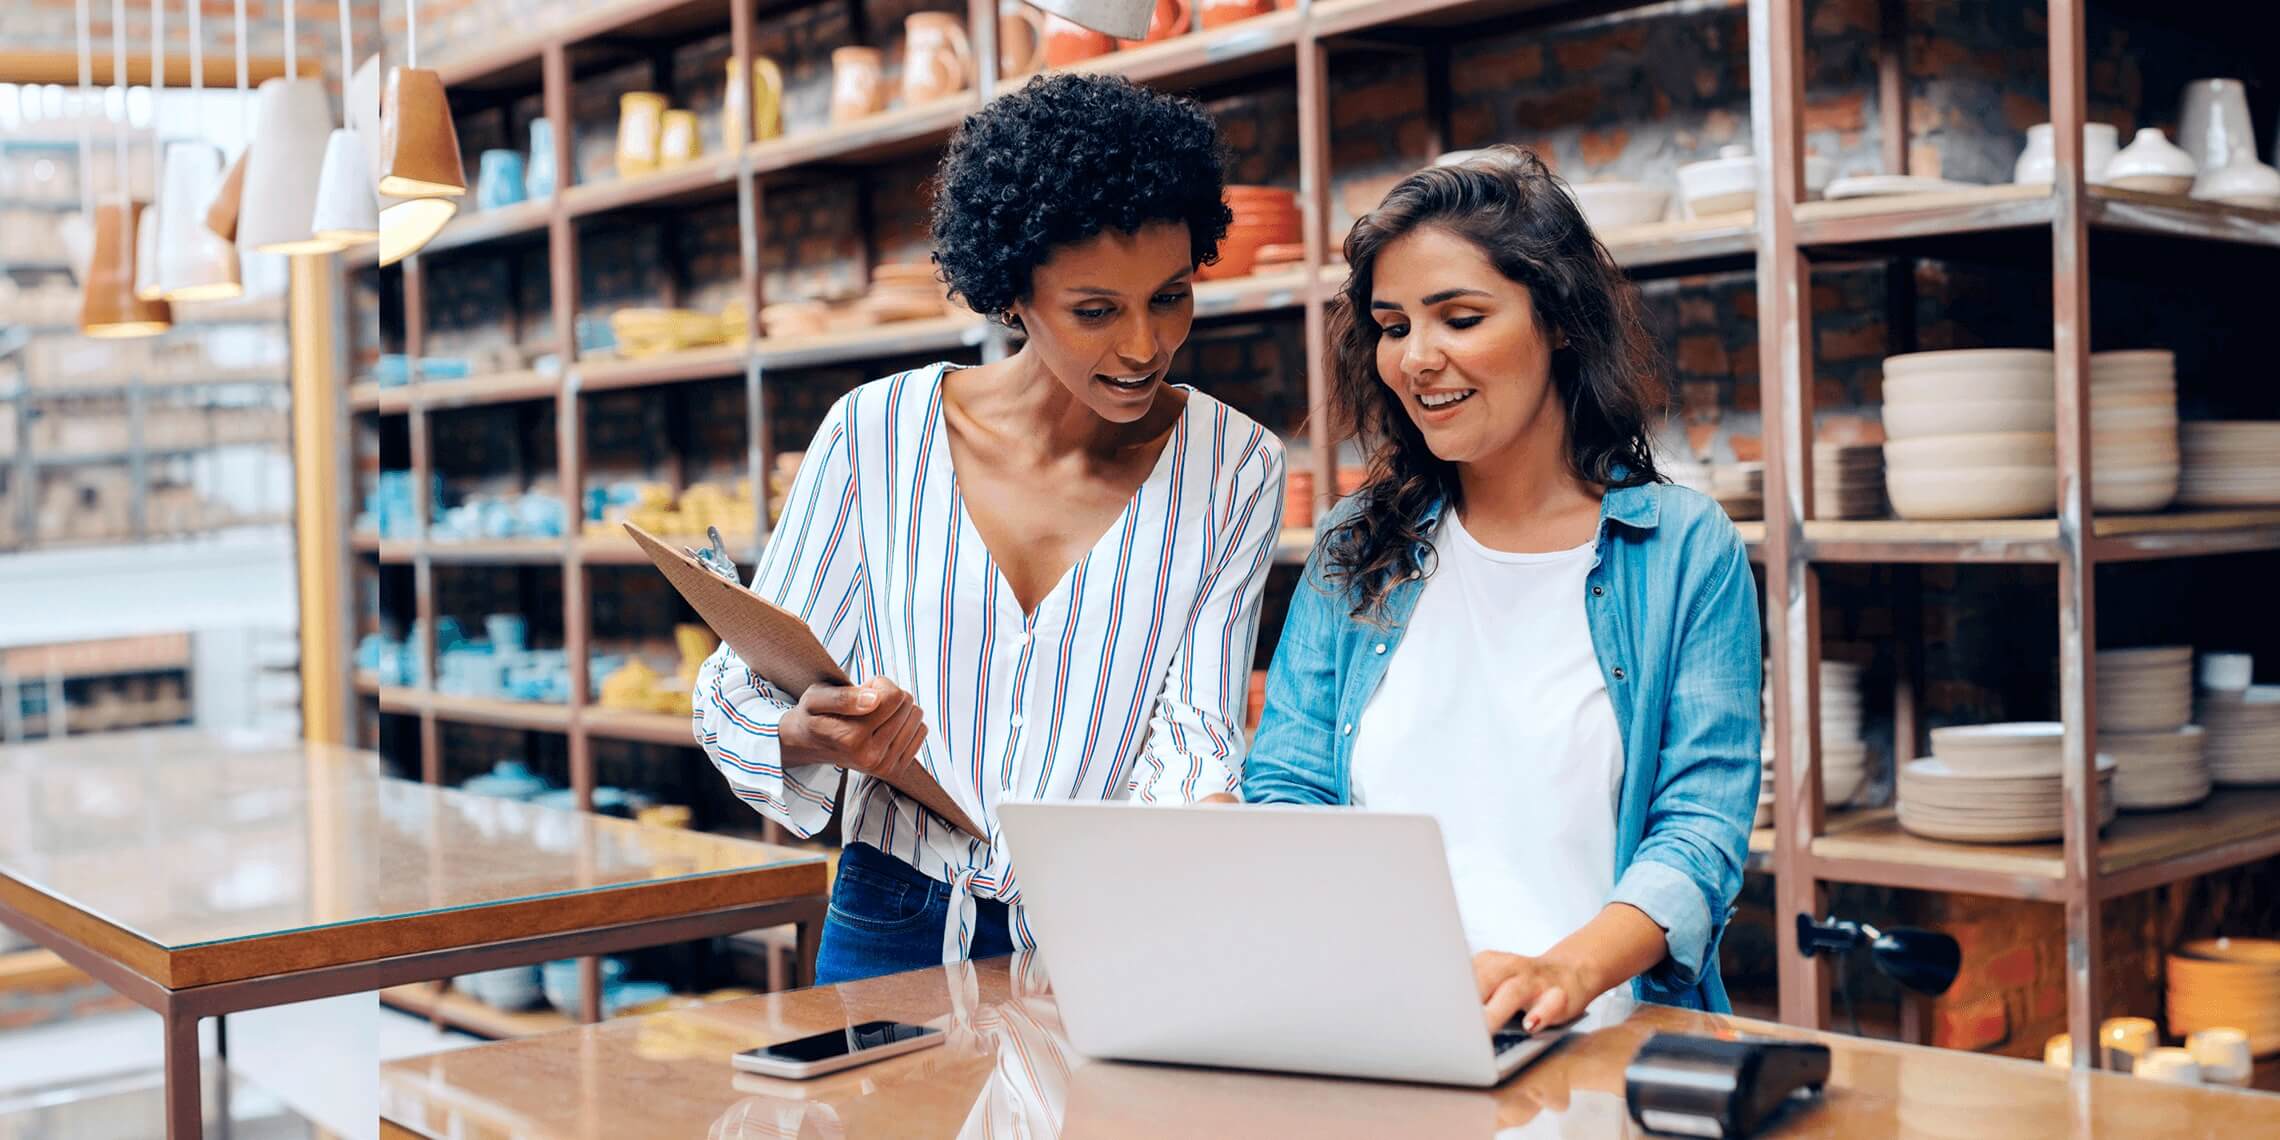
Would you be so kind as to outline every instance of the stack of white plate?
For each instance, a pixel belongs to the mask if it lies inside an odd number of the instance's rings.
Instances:
[[[2249,1037],[2251,1053],[2265,1057],[2280,1052],[2280,941],[2257,938],[2220,938],[2183,943],[2167,960],[2167,1006],[2169,1029],[2178,1037],[2220,1026],[2240,1029]]]
[[[2096,654],[2096,691],[2098,724],[2102,735],[2109,732],[2154,732],[2175,730],[2191,721],[2194,651],[2187,645],[2104,650]]]
[[[2173,809],[2198,803],[2211,793],[2212,777],[2204,755],[2205,730],[2199,725],[2186,725],[2171,730],[2150,732],[2099,732],[2100,752],[2113,757],[2117,765],[2112,792],[2119,809],[2138,811]]]
[[[2280,504],[2280,421],[2206,421],[2181,424],[2182,476],[2178,502],[2183,505],[2212,507]]]
[[[1757,461],[1715,465],[1710,468],[1710,493],[1733,520],[1740,521],[1762,519],[1764,515],[1764,463]]]
[[[1974,842],[2032,842],[2059,838],[2063,831],[2062,726],[2054,722],[2027,722],[1954,727],[1932,730],[1933,757],[1902,765],[1897,775],[1898,821],[1906,831],[1930,838]],[[2098,757],[2100,823],[2112,820],[2116,808],[2111,787],[2116,762],[2108,755]]]
[[[2234,692],[2209,691],[2204,694],[2200,711],[2206,757],[2212,779],[2219,784],[2280,784],[2280,685],[2256,685]]]
[[[1905,519],[1966,519],[2028,517],[2052,514],[2057,504],[2053,355],[2045,349],[1981,349],[1904,354],[1884,361],[1885,486],[1894,512]]]
[[[2094,511],[2137,512],[2160,510],[2176,498],[2181,470],[2177,425],[2174,353],[2158,349],[2096,353],[2090,359],[2093,454],[2092,504]]]
[[[1838,444],[1817,442],[1814,449],[1815,518],[1828,519],[1880,518],[1885,514],[1883,447],[1875,443]]]
[[[1867,749],[1862,734],[1861,665],[1824,659],[1821,663],[1820,698],[1820,740],[1823,800],[1826,807],[1834,808],[1849,803],[1860,793],[1866,779]],[[1761,692],[1764,722],[1768,727],[1761,737],[1761,800],[1758,827],[1770,821],[1774,772],[1773,716],[1771,691],[1769,686]]]

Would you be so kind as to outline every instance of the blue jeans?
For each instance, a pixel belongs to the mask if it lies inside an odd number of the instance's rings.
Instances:
[[[951,888],[870,845],[852,842],[842,852],[818,954],[816,984],[827,985],[941,965],[944,930],[950,919]],[[980,898],[976,902],[976,925],[969,944],[969,955],[976,959],[1012,954],[1006,903]]]

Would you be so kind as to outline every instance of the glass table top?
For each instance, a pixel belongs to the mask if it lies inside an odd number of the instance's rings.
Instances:
[[[382,776],[374,754],[298,741],[240,739],[180,729],[83,737],[0,748],[0,875],[171,950],[314,929],[822,861],[794,849],[503,800]]]

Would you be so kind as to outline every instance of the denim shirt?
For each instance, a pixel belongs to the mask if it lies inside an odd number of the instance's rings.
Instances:
[[[1634,993],[1644,1000],[1723,1012],[1730,1007],[1717,970],[1717,946],[1739,890],[1760,783],[1761,627],[1754,580],[1740,535],[1713,499],[1664,483],[1606,491],[1584,601],[1589,631],[1623,743],[1624,766],[1617,805],[1614,890],[1609,900],[1637,906],[1667,932],[1667,958],[1635,981]],[[1324,549],[1319,540],[1292,600],[1270,673],[1264,715],[1241,781],[1246,802],[1349,804],[1352,736],[1402,637],[1424,582],[1415,576],[1390,591],[1378,623],[1352,617],[1352,595],[1326,583]],[[1324,537],[1354,509],[1347,504],[1322,525]],[[1431,533],[1442,508],[1436,503],[1418,523]],[[1491,678],[1463,678],[1467,684],[1494,685]]]

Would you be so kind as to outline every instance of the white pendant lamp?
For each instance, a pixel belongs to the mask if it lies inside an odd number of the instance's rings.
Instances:
[[[142,204],[133,201],[127,178],[126,65],[124,40],[125,0],[113,0],[114,77],[123,119],[115,127],[117,198],[91,210],[95,232],[94,247],[84,285],[80,319],[82,334],[97,338],[127,338],[154,335],[171,327],[171,309],[162,301],[144,301],[135,295],[136,220]],[[89,78],[86,0],[79,0],[82,78]],[[91,153],[83,150],[82,168],[92,174]]]
[[[152,195],[158,195],[162,192],[160,166],[162,146],[159,115],[163,102],[165,76],[164,11],[161,0],[151,0],[151,19],[153,42],[151,59]],[[135,289],[137,298],[144,301],[163,300],[158,274],[159,246],[159,203],[154,199],[152,205],[141,212],[137,220]]]
[[[365,146],[353,129],[352,112],[345,111],[346,79],[351,73],[352,33],[348,0],[339,0],[340,44],[344,82],[344,126],[332,131],[327,141],[312,222],[314,236],[344,248],[377,240],[378,234],[378,206],[372,169]]]
[[[236,238],[238,246],[268,253],[295,254],[334,252],[339,244],[316,237],[312,226],[322,159],[332,124],[325,83],[319,78],[298,77],[293,4],[285,4],[286,77],[265,80],[260,86],[255,135],[261,145],[250,149],[245,171]]]
[[[163,297],[173,302],[230,299],[243,294],[236,247],[209,229],[204,216],[221,182],[223,163],[220,148],[201,140],[181,140],[166,146],[160,184],[158,281]],[[203,109],[203,49],[200,0],[186,0],[192,49],[191,87],[194,104]]]

